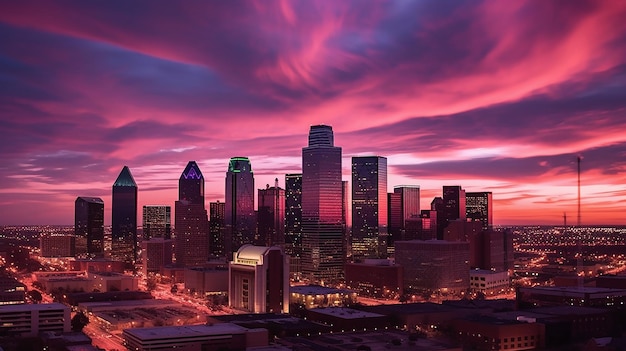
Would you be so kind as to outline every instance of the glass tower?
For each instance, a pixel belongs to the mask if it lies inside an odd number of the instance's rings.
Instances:
[[[386,257],[387,225],[388,210],[387,195],[387,158],[378,156],[370,156],[366,157],[352,157],[352,253],[353,259]]]
[[[334,147],[334,141],[332,127],[324,125],[317,125],[310,128],[308,147],[303,148],[302,155],[302,263],[303,275],[314,281],[330,281],[340,278],[342,273],[343,257],[342,232],[343,220],[342,188],[341,147]]]
[[[111,255],[113,259],[125,262],[132,269],[137,259],[137,185],[128,167],[124,166],[117,178],[112,187],[112,229],[111,234],[112,238]]]
[[[91,197],[78,197],[75,201],[75,227],[74,227],[76,239],[75,240],[75,250],[77,257],[85,258],[88,257],[104,257],[104,203],[101,198]]]
[[[276,179],[274,188],[267,185],[266,189],[258,189],[258,219],[257,223],[258,237],[257,245],[266,246],[270,247],[275,246],[284,247],[285,239],[285,190],[278,187],[278,179]]]
[[[285,174],[285,253],[290,256],[290,272],[295,275],[300,275],[301,271],[302,237],[302,174]]]
[[[176,234],[175,245],[175,255],[177,265],[187,267],[203,265],[208,259],[208,218],[204,203],[204,178],[198,166],[195,161],[189,161],[179,180],[179,200],[175,202],[175,230]]]
[[[226,238],[227,252],[236,252],[243,244],[254,244],[256,241],[256,218],[254,210],[254,178],[250,160],[246,157],[234,157],[230,159],[225,182],[226,186],[225,193],[225,224],[227,233]]]
[[[219,258],[226,257],[224,238],[224,226],[225,204],[224,202],[217,201],[215,202],[210,202],[209,225],[209,231],[210,235],[209,242],[209,252],[211,256]]]

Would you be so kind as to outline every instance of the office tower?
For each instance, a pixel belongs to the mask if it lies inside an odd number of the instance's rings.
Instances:
[[[289,313],[289,267],[288,258],[279,247],[271,247],[244,245],[233,255],[233,261],[229,263],[229,305],[236,309],[240,309],[254,313]]]
[[[482,228],[486,230],[491,228],[493,224],[492,205],[492,192],[466,192],[466,213],[467,219],[469,219],[482,222]]]
[[[225,202],[215,201],[217,202],[210,202],[209,227],[209,231],[210,235],[209,240],[209,252],[211,257],[218,258],[222,258],[226,257],[224,237],[225,224],[224,220],[225,212]]]
[[[436,215],[437,225],[437,240],[443,240],[443,232],[447,224],[447,220],[444,216],[444,201],[442,197],[435,197],[431,203],[431,210],[436,212],[437,216]]]
[[[443,186],[444,217],[448,224],[451,221],[457,220],[466,221],[466,207],[465,190],[462,189],[461,186]]]
[[[392,250],[395,241],[402,240],[410,240],[419,235],[414,231],[407,235],[406,232],[408,226],[415,227],[415,221],[421,217],[420,206],[420,187],[415,185],[403,185],[394,187],[394,192],[388,194],[387,200],[388,202],[388,230],[389,234],[388,241],[388,248]],[[407,221],[413,221],[410,225]]]
[[[117,178],[112,187],[112,225],[111,234],[112,240],[111,245],[111,255],[114,260],[123,261],[132,269],[137,259],[137,186],[128,167],[124,166]]]
[[[343,248],[342,189],[341,147],[335,147],[332,127],[324,125],[317,125],[310,128],[308,147],[302,149],[302,228],[303,246],[302,263],[303,275],[314,281],[326,281],[341,278],[344,257]]]
[[[152,238],[156,238],[171,239],[171,207],[163,205],[145,205],[143,208],[143,240],[149,240]]]
[[[77,257],[104,257],[104,203],[102,199],[93,197],[78,197],[75,201],[75,224],[74,228],[75,232],[76,252]]]
[[[146,276],[151,273],[162,273],[164,267],[172,264],[172,251],[173,241],[162,237],[156,237],[141,242],[142,250],[143,272]]]
[[[282,248],[285,242],[285,190],[278,187],[278,180],[276,177],[274,186],[270,188],[269,183],[265,189],[258,189],[258,239],[257,244],[263,246],[278,246]]]
[[[410,293],[418,293],[426,291],[437,291],[452,294],[458,294],[465,291],[469,288],[469,242],[451,242],[440,240],[413,240],[411,241],[396,241],[395,262],[403,267],[404,275],[404,291]]]
[[[175,202],[175,230],[176,234],[175,245],[175,249],[176,265],[188,267],[201,265],[207,262],[208,258],[208,218],[204,203],[204,178],[198,166],[195,161],[189,161],[179,180],[179,200]]]
[[[285,174],[285,252],[290,258],[290,272],[295,275],[299,275],[301,271],[302,237],[302,174]]]
[[[378,156],[369,156],[365,157],[352,157],[352,259],[385,257],[386,251],[388,210],[387,195],[387,158]]]
[[[225,183],[226,187],[225,196],[225,223],[227,234],[225,240],[226,240],[227,252],[235,252],[242,244],[251,244],[255,242],[256,232],[256,219],[254,211],[254,178],[250,160],[246,157],[234,157],[230,159]]]
[[[351,207],[349,195],[350,194],[349,183],[348,181],[342,181],[342,248],[344,264],[347,263],[349,258],[351,259],[352,254],[351,243],[351,231],[348,225],[349,211],[350,207]]]

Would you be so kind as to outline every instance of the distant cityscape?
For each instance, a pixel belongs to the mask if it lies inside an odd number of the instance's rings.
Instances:
[[[4,350],[151,350],[164,349],[203,350],[373,350],[377,349],[462,350],[622,350],[626,342],[622,336],[626,329],[626,227],[583,227],[578,225],[506,227],[493,226],[493,193],[476,189],[467,192],[461,185],[443,185],[441,195],[433,198],[428,209],[422,209],[419,184],[395,185],[388,194],[387,159],[379,155],[352,157],[350,182],[342,180],[342,148],[335,145],[332,126],[313,125],[302,151],[302,172],[284,174],[285,189],[280,188],[278,179],[262,188],[255,187],[252,163],[248,157],[231,157],[225,176],[225,201],[205,203],[204,176],[197,162],[189,160],[178,181],[178,198],[173,204],[151,204],[138,208],[139,187],[126,165],[112,184],[111,226],[104,226],[104,200],[76,193],[74,226],[4,226],[0,232],[0,347]]]

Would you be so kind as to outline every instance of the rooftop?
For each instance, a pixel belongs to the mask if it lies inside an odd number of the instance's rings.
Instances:
[[[14,312],[29,311],[35,311],[58,310],[64,310],[70,308],[60,303],[43,303],[41,304],[24,304],[4,305],[0,305],[0,313]]]
[[[337,318],[348,319],[376,318],[384,317],[384,315],[376,313],[341,307],[332,307],[328,308],[317,308],[309,310],[311,312],[337,317]]]
[[[292,286],[289,292],[304,295],[317,295],[338,294],[350,294],[354,292],[346,289],[340,289],[321,286],[315,285],[308,285],[304,286]]]
[[[207,325],[171,326],[144,328],[137,328],[125,329],[124,332],[144,341],[156,339],[177,338],[185,338],[203,336],[230,335],[235,334],[244,334],[248,329],[231,323],[219,323],[221,324]]]

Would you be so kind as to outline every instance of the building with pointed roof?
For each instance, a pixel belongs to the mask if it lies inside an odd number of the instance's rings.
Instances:
[[[124,166],[117,178],[112,187],[112,240],[111,255],[114,260],[122,261],[126,263],[128,268],[133,268],[137,258],[137,194],[138,188],[128,166]]]
[[[175,249],[176,265],[186,267],[200,266],[208,262],[209,252],[209,248],[208,217],[204,202],[204,178],[196,162],[190,160],[179,179],[179,200],[175,202],[175,231],[176,235],[175,244]]]

